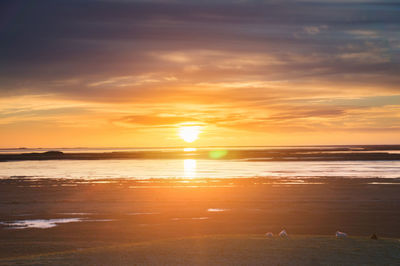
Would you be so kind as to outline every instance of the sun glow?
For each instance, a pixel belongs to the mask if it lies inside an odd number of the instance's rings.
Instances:
[[[198,126],[184,126],[179,128],[179,136],[185,141],[189,143],[193,142],[198,139],[198,135],[200,134],[200,127]]]

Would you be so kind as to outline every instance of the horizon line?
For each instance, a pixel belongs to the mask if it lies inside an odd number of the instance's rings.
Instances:
[[[176,146],[155,146],[121,147],[111,147],[113,146],[107,147],[102,146],[96,147],[78,147],[80,146],[74,147],[0,147],[0,150],[16,150],[49,149],[163,149],[186,148],[212,148],[223,147],[227,148],[242,147],[355,147],[378,146],[400,146],[400,142],[399,144],[323,144],[301,145],[217,145],[197,146],[193,145],[193,146],[188,145]]]

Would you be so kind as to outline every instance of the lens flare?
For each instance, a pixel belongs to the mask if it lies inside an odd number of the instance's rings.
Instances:
[[[209,157],[213,159],[218,159],[222,158],[226,156],[228,152],[227,150],[213,150],[209,152]]]

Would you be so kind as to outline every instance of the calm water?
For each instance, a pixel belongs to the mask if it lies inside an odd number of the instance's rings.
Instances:
[[[332,161],[326,162],[322,161],[302,162],[259,162],[228,160],[210,160],[178,159],[152,160],[82,160],[76,161],[70,160],[60,161],[56,160],[50,161],[34,161],[0,162],[0,178],[5,179],[12,177],[51,178],[82,179],[94,180],[99,179],[127,178],[138,179],[161,178],[227,178],[250,177],[271,177],[275,178],[284,177],[297,178],[330,176],[328,177],[363,178],[375,177],[388,178],[400,178],[400,161]]]

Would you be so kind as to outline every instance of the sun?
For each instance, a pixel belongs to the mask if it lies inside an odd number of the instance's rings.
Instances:
[[[183,126],[179,128],[179,134],[180,138],[189,143],[193,142],[198,139],[198,137],[200,133],[200,127],[198,126]]]

